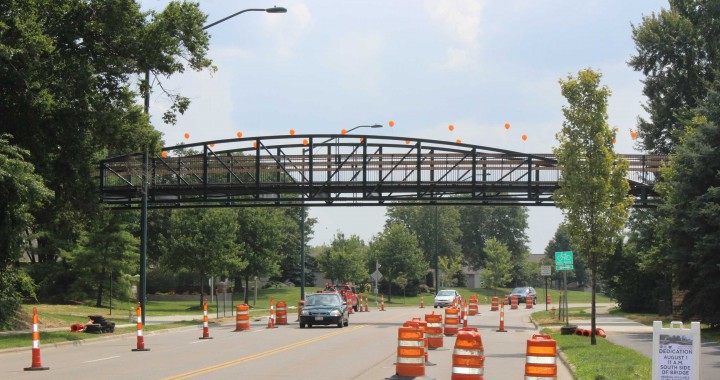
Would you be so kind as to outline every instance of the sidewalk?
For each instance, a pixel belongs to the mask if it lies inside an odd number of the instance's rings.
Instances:
[[[623,317],[613,316],[607,313],[608,307],[598,307],[596,318],[596,327],[602,328],[607,334],[607,339],[613,343],[630,348],[652,359],[652,350],[653,330],[651,326],[647,326]],[[720,344],[712,342],[703,342],[701,345],[700,372],[700,379],[705,380],[714,380],[720,378]],[[590,320],[572,320],[571,323],[577,324],[579,328],[590,329]]]

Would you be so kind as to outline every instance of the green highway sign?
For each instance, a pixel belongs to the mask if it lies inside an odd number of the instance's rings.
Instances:
[[[555,258],[556,270],[570,270],[574,269],[573,264],[573,251],[564,251],[562,252],[555,252]]]

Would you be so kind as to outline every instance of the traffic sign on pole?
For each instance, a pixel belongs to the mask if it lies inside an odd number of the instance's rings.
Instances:
[[[555,252],[555,258],[556,270],[560,271],[561,270],[570,270],[574,269],[573,264],[573,251],[563,251],[561,252]]]

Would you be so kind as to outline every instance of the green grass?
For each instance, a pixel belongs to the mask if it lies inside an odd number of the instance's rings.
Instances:
[[[572,335],[561,335],[559,331],[544,329],[543,333],[548,334],[557,341],[558,347],[566,356],[570,364],[575,367],[575,378],[581,380],[596,380],[611,379],[615,380],[628,379],[640,380],[645,379],[651,379],[651,359],[631,349],[616,345],[603,338],[597,337],[597,345],[591,345],[588,337]]]

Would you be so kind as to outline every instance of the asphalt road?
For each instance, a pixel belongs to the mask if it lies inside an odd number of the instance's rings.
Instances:
[[[0,353],[0,379],[217,379],[223,378],[264,379],[386,379],[395,376],[395,366],[398,328],[403,322],[432,312],[443,313],[443,309],[413,307],[409,308],[388,308],[385,312],[373,308],[369,313],[355,313],[350,316],[350,326],[341,329],[333,326],[299,329],[293,314],[288,317],[290,324],[272,329],[266,329],[266,322],[254,322],[250,331],[233,332],[235,325],[211,327],[210,335],[213,339],[201,340],[202,330],[200,326],[170,332],[145,335],[145,346],[151,351],[131,352],[136,346],[136,336],[127,334],[99,341],[46,347],[40,342],[42,365],[51,368],[46,371],[27,372],[22,369],[31,365],[31,350]],[[481,305],[481,315],[469,317],[469,327],[476,327],[481,334],[485,353],[485,379],[523,379],[526,341],[537,331],[529,320],[531,309],[506,310],[505,326],[506,332],[498,332],[499,313],[487,311],[487,305]],[[429,361],[436,365],[426,367],[426,378],[449,379],[451,375],[451,361],[455,337],[444,337],[444,348],[429,351]],[[558,359],[559,379],[572,379],[569,372]]]

